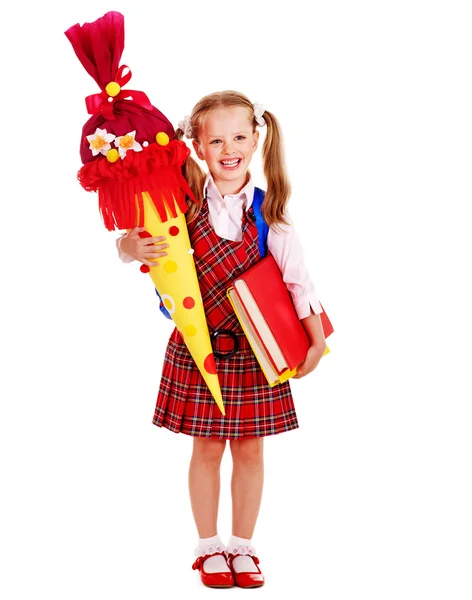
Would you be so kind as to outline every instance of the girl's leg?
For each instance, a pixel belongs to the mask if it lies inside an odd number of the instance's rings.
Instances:
[[[189,488],[192,510],[198,533],[200,538],[209,538],[217,534],[217,522],[220,487],[220,465],[226,445],[226,440],[194,437],[193,451],[190,463],[189,474]]]
[[[189,490],[193,514],[199,536],[198,555],[210,554],[215,551],[215,544],[221,544],[221,540],[217,534],[217,522],[220,487],[220,465],[226,445],[226,440],[217,440],[209,438],[199,438],[195,437],[193,445],[193,451],[189,471]],[[224,556],[220,555],[212,555],[204,561],[203,566],[206,574],[216,574],[218,586],[228,587],[234,584],[232,577]],[[206,586],[210,584],[202,579]],[[211,584],[215,586],[215,581]]]
[[[230,441],[233,463],[233,472],[231,484],[233,515],[232,535],[229,544],[229,551],[233,552],[239,546],[251,545],[251,540],[255,527],[259,511],[262,495],[264,473],[263,464],[263,437]],[[236,584],[242,587],[253,587],[263,585],[264,579],[258,568],[250,556],[240,555],[233,558],[232,569],[245,579],[240,581]]]
[[[232,517],[232,534],[240,538],[251,539],[254,531],[260,507],[262,495],[264,474],[263,461],[263,438],[249,438],[251,439],[232,440],[230,444],[233,461],[233,470],[231,483],[233,516]]]

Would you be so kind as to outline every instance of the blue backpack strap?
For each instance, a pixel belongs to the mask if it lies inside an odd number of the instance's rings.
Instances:
[[[254,196],[252,205],[256,221],[255,220],[258,231],[258,243],[261,259],[267,254],[267,240],[269,228],[263,218],[261,208],[265,196],[265,192],[261,189],[255,186],[254,192]]]
[[[167,318],[172,320],[172,318],[165,306],[156,288],[155,289],[156,294],[158,297],[160,302],[159,307],[161,311]]]

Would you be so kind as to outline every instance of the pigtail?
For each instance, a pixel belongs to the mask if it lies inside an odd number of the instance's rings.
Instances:
[[[266,135],[263,147],[262,157],[264,172],[267,183],[267,189],[261,210],[265,221],[269,225],[280,223],[288,224],[285,218],[285,209],[290,196],[291,190],[290,184],[287,176],[284,157],[281,130],[277,120],[273,114],[268,111],[264,111],[263,117],[266,122]]]
[[[191,223],[197,217],[201,210],[203,205],[203,189],[206,176],[205,174],[197,163],[192,157],[188,157],[182,168],[182,173],[194,195],[197,201],[196,203],[192,201],[186,200],[189,207],[186,217],[187,223]],[[183,131],[178,127],[175,132],[175,139],[181,140],[183,136]]]

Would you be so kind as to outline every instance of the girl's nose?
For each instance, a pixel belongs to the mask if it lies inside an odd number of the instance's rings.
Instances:
[[[224,153],[227,154],[231,154],[233,151],[232,143],[230,142],[225,142],[224,145]]]

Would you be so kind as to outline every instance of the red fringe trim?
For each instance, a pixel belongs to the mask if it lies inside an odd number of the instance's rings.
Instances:
[[[162,221],[168,221],[168,210],[174,219],[177,215],[177,205],[184,214],[188,208],[185,198],[189,196],[192,200],[196,200],[180,169],[190,155],[190,149],[181,140],[173,140],[166,146],[161,146],[156,143],[151,144],[140,152],[129,151],[124,159],[111,164],[104,156],[84,165],[78,174],[79,182],[85,190],[98,192],[99,209],[106,228],[111,231],[115,229],[128,229],[144,225],[143,192],[148,192]]]

